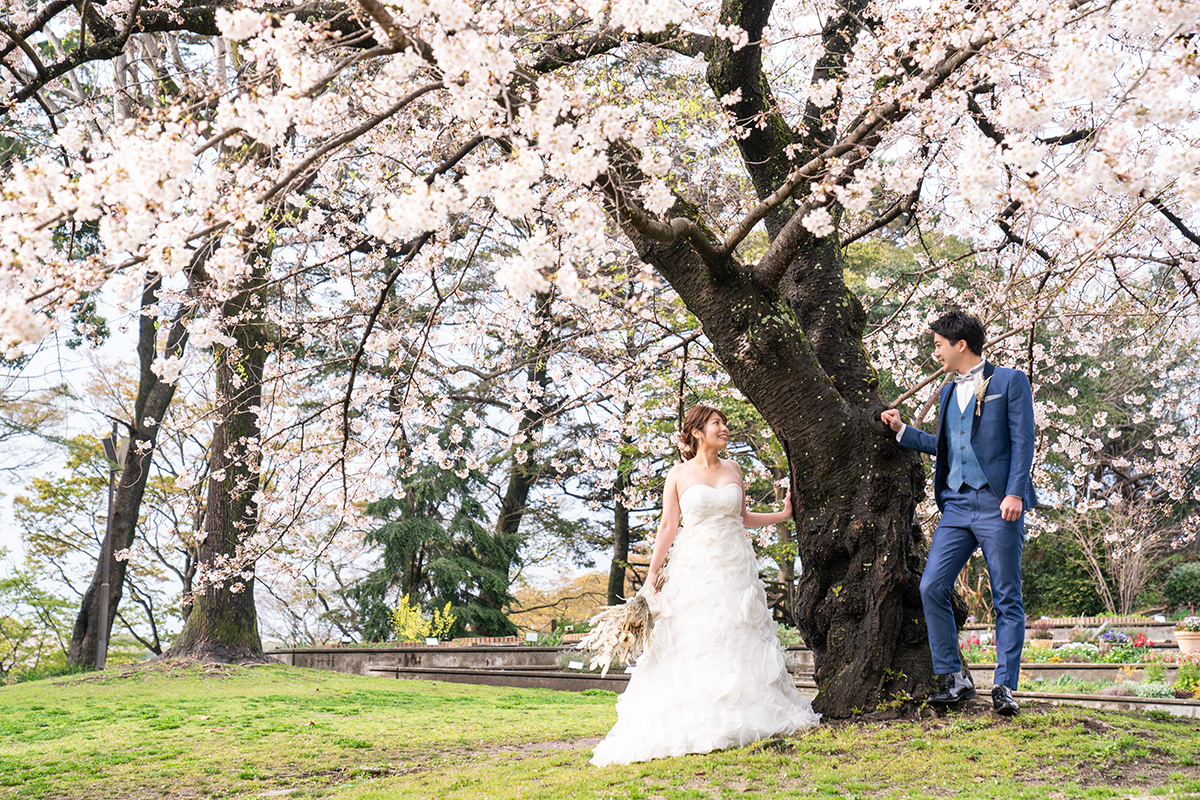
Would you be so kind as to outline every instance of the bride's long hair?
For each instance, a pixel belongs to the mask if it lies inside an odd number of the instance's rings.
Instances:
[[[686,412],[677,442],[683,461],[689,460],[697,454],[697,442],[692,432],[702,431],[711,417],[716,415],[728,426],[728,418],[719,408],[701,403],[693,406]]]

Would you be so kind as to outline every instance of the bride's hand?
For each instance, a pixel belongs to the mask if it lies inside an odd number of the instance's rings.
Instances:
[[[790,518],[793,512],[791,497],[791,489],[790,486],[785,496],[784,503],[782,511]]]
[[[651,570],[647,575],[646,581],[646,585],[653,587],[656,594],[658,590],[657,584],[658,578],[657,572]]]

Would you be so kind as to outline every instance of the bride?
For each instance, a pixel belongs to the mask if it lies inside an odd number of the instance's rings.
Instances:
[[[684,462],[673,467],[666,478],[662,513],[646,583],[652,587],[670,550],[670,578],[651,602],[657,612],[650,640],[617,704],[618,722],[596,748],[591,762],[598,766],[725,749],[815,726],[819,720],[809,701],[798,693],[786,668],[746,528],[773,525],[791,517],[790,491],[779,513],[747,512],[739,465],[718,455],[728,442],[727,417],[716,407],[696,405],[687,412],[680,438]],[[685,527],[679,530],[681,512]]]

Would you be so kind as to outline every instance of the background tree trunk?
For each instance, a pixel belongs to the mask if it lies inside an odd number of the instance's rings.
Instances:
[[[510,464],[509,479],[496,522],[489,564],[499,574],[509,576],[520,551],[521,541],[518,532],[528,504],[529,493],[541,474],[534,441],[543,429],[551,401],[547,391],[551,384],[547,368],[553,343],[554,321],[551,312],[552,295],[548,292],[536,294],[534,318],[539,326],[538,336],[532,348],[532,359],[527,371],[528,382],[541,388],[540,404],[536,410],[527,406],[518,427],[518,433],[525,438],[515,451]],[[508,586],[506,582],[503,593],[494,592],[482,586],[478,597],[481,604],[502,612],[508,601]],[[504,635],[515,633],[515,627],[508,623],[509,630],[488,631],[487,635]],[[516,457],[517,452],[523,452],[529,456],[523,462]]]
[[[623,494],[628,485],[629,465],[623,453],[618,464],[618,468],[613,490],[614,500],[613,556],[608,583],[606,604],[611,606],[623,602],[625,598],[626,573],[631,542],[629,510],[623,501]],[[623,436],[622,445],[629,445],[628,438]]]
[[[110,585],[107,639],[111,637],[111,631],[123,593],[127,562],[114,558],[111,554],[133,545],[141,506],[150,472],[160,423],[166,414],[175,392],[175,385],[161,382],[150,368],[157,355],[156,341],[157,321],[154,315],[143,313],[140,318],[137,351],[139,359],[139,384],[128,451],[113,498],[112,521],[112,546],[110,553]],[[81,602],[68,649],[68,664],[94,666],[98,657],[101,577],[103,564],[99,562]],[[176,318],[169,333],[165,349],[167,355],[181,355],[186,342],[187,334],[182,318]],[[148,277],[142,296],[141,306],[144,311],[157,303],[161,279],[154,275]],[[148,417],[156,421],[152,426],[145,423]]]
[[[229,346],[213,345],[216,360],[217,420],[213,436],[203,538],[198,561],[203,569],[219,568],[223,560],[234,555],[239,544],[253,534],[257,525],[258,506],[255,497],[260,485],[260,429],[256,413],[262,402],[262,380],[266,355],[267,335],[262,310],[264,275],[261,255],[253,260],[252,273],[239,293],[224,304],[221,318],[236,321],[228,332],[236,342]],[[226,662],[257,661],[264,660],[257,624],[252,566],[247,566],[240,576],[206,584],[196,592],[183,630],[170,649],[167,656]]]

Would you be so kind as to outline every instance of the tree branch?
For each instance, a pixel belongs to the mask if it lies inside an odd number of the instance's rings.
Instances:
[[[864,161],[879,143],[886,128],[904,119],[911,113],[916,101],[928,99],[934,91],[953,77],[964,65],[987,45],[996,40],[999,34],[989,33],[954,51],[933,68],[922,72],[920,76],[922,87],[915,97],[898,97],[866,115],[842,140],[827,148],[793,173],[786,185],[793,189],[816,174],[830,160],[857,151],[858,161]],[[778,282],[800,246],[811,237],[803,225],[803,215],[794,214],[777,236],[755,270],[755,277],[769,286]],[[777,191],[768,202],[761,204],[736,230],[749,232],[754,216],[771,203],[782,203],[787,195],[782,191]]]
[[[781,184],[786,183],[791,167],[791,148],[800,141],[778,109],[762,65],[762,36],[774,4],[773,0],[724,0],[720,14],[722,24],[743,28],[750,42],[739,49],[725,39],[714,39],[710,50],[706,80],[714,95],[723,103],[735,98],[728,107],[735,138],[745,166],[759,198],[771,196]],[[774,213],[786,196],[765,213],[768,234],[773,238],[786,222],[786,208]],[[733,249],[727,246],[724,251],[729,254]]]
[[[1153,196],[1148,198],[1148,202],[1157,210],[1186,238],[1194,244],[1200,245],[1200,235],[1188,227],[1184,220],[1172,212],[1162,200],[1159,196]]]
[[[0,33],[3,33],[9,37],[17,47],[21,49],[33,64],[38,75],[44,77],[49,75],[48,71],[35,50],[28,43],[25,38],[11,28],[0,18]]]
[[[663,244],[671,244],[682,239],[691,245],[714,276],[718,276],[728,268],[729,255],[715,245],[713,235],[695,221],[699,216],[698,210],[677,194],[672,208],[681,207],[692,217],[680,216],[665,222],[655,220],[625,187],[635,190],[645,183],[645,176],[637,165],[638,161],[634,149],[624,142],[616,142],[609,148],[610,168],[595,179],[595,184],[608,198],[615,213],[626,220],[632,228],[649,240]]]
[[[625,44],[633,42],[652,45],[684,55],[694,57],[707,51],[713,41],[711,36],[684,31],[675,26],[665,31],[653,34],[648,33],[626,34],[622,29],[609,29],[572,41],[559,41],[543,48],[539,56],[529,68],[531,72],[543,74],[616,49]]]
[[[923,185],[923,175],[915,190],[904,198],[897,199],[888,211],[863,227],[841,240],[840,244],[843,248],[854,242],[870,234],[887,226],[902,216],[910,215],[915,209],[920,196],[920,192]]]

